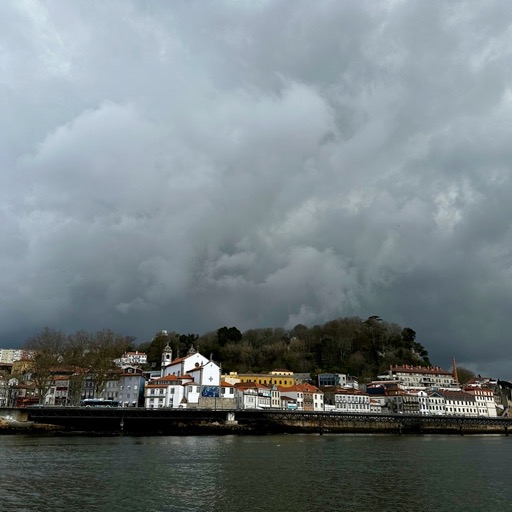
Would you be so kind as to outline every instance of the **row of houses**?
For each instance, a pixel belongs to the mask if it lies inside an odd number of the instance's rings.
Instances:
[[[492,389],[477,387],[465,387],[458,389],[438,389],[414,391],[397,388],[391,388],[381,395],[376,395],[369,389],[370,401],[373,405],[372,411],[377,411],[376,403],[383,411],[404,414],[437,415],[451,415],[473,417],[497,417],[499,404],[496,399],[496,395]]]
[[[136,368],[127,368],[123,370],[109,372],[101,392],[97,393],[97,380],[95,374],[86,370],[59,368],[51,376],[49,385],[42,401],[42,405],[61,406],[79,405],[82,400],[100,398],[104,400],[115,401],[127,407],[141,406],[146,379],[142,371]],[[0,407],[24,407],[41,403],[40,393],[34,380],[29,377],[24,379],[10,378],[4,375],[0,375]]]
[[[118,378],[108,381],[101,399],[118,402],[122,407],[172,408],[255,409],[259,410],[280,409],[303,411],[315,411],[361,413],[394,413],[432,415],[455,415],[477,417],[497,417],[497,408],[492,389],[468,388],[456,391],[452,390],[422,391],[417,392],[396,390],[379,396],[351,388],[326,387],[321,388],[305,383],[287,387],[276,385],[271,386],[255,383],[229,383],[221,380],[219,387],[202,384],[186,373],[180,376],[172,375],[151,378],[148,382],[138,370],[129,368]],[[70,378],[62,375],[55,377],[55,381],[44,400],[45,405],[67,405],[67,394],[69,390]],[[22,397],[36,396],[29,393],[35,392],[33,384],[22,388],[29,392]],[[84,392],[83,399],[98,398],[91,393]]]
[[[185,357],[173,358],[172,349],[168,344],[162,352],[160,372],[145,372],[136,365],[145,359],[145,354],[137,352],[126,354],[116,362],[121,367],[111,371],[99,388],[95,373],[91,371],[78,372],[74,369],[56,369],[43,401],[45,405],[59,406],[78,405],[77,400],[100,399],[111,401],[123,407],[241,409],[283,409],[288,410],[363,413],[387,413],[433,415],[452,415],[494,417],[503,409],[489,382],[474,382],[464,388],[459,387],[456,376],[438,367],[400,366],[390,367],[389,372],[360,390],[356,379],[343,374],[318,374],[318,386],[313,384],[307,374],[298,375],[285,369],[259,374],[223,374],[220,365],[200,354],[192,346]],[[0,406],[22,406],[39,402],[38,391],[33,381],[20,382],[0,376]]]

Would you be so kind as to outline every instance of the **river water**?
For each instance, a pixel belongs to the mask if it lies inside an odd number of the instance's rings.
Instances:
[[[190,511],[221,512],[314,512],[318,511],[411,512],[501,512],[512,511],[512,459],[510,455],[512,437],[486,436],[467,437],[367,435],[322,435],[163,437],[41,437],[17,435],[0,437],[0,511],[13,512],[90,512],[94,511],[117,512],[186,512]]]

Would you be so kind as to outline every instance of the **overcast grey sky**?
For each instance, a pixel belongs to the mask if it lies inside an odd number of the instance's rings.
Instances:
[[[161,329],[200,334],[226,325],[240,328],[309,326],[339,317],[376,315],[416,330],[418,340],[430,350],[432,362],[448,368],[452,359],[482,374],[511,379],[512,245],[512,2],[497,1],[194,1],[90,0],[64,1],[7,0],[0,3],[0,347],[16,346],[45,326],[68,331],[109,328],[144,341]]]

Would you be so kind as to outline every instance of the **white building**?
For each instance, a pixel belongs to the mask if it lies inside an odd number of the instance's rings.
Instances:
[[[451,372],[443,370],[439,367],[427,366],[429,367],[406,365],[399,366],[391,366],[388,374],[380,377],[384,377],[400,382],[405,389],[422,390],[430,388],[455,388],[458,386]]]
[[[446,415],[446,406],[444,396],[434,392],[428,392],[428,415]]]
[[[279,409],[284,408],[281,399],[281,392],[276,384],[275,384],[271,386],[271,408],[275,409]],[[288,407],[288,404],[284,404],[287,405]]]
[[[271,406],[271,388],[267,385],[254,382],[242,382],[234,384],[236,396],[236,407],[239,409],[269,409]]]
[[[0,363],[7,363],[9,364],[19,360],[30,359],[34,352],[21,349],[8,349],[0,348]]]
[[[496,410],[492,391],[479,389],[466,392],[455,389],[441,389],[433,391],[426,391],[422,390],[418,391],[397,389],[392,393],[386,395],[390,410],[396,412],[401,412],[407,414],[414,414],[438,416],[457,416],[474,417],[479,416],[496,417]]]
[[[487,417],[497,417],[497,413],[496,402],[494,396],[494,392],[492,389],[475,387],[467,387],[463,390],[467,393],[475,397],[475,402],[478,413],[478,416]]]
[[[325,404],[328,405],[330,410],[341,412],[368,413],[371,411],[370,400],[370,396],[365,392],[349,387],[343,387],[332,386],[322,388]],[[377,409],[377,403],[373,404]]]
[[[370,403],[370,412],[373,413],[380,414],[384,412],[387,412],[385,397],[378,396],[376,397],[369,397]]]
[[[147,357],[146,353],[142,352],[134,351],[136,352],[125,352],[121,358],[115,360],[114,362],[118,367],[124,368],[128,366],[135,367],[141,366],[147,364]]]
[[[230,383],[225,381],[221,381],[220,386],[220,398],[223,399],[235,399],[236,390],[235,389],[234,385]]]
[[[0,375],[0,407],[7,407],[9,404],[9,386],[6,378],[2,375]]]
[[[209,362],[209,360],[196,351],[193,347],[190,348],[186,356],[172,360],[172,351],[168,344],[164,350],[162,358],[162,369],[161,374],[162,376],[173,375],[179,377],[190,373],[191,370],[194,370],[204,365]],[[220,373],[216,384],[218,385],[220,381]]]
[[[144,400],[145,407],[154,408],[160,407],[183,408],[191,405],[198,406],[203,401],[220,398],[220,367],[212,361],[197,353],[193,347],[188,351],[187,356],[173,360],[171,347],[167,344],[162,354],[162,363],[161,376],[149,380],[145,385]]]
[[[281,394],[295,401],[297,410],[312,411],[324,411],[324,394],[320,389],[313,385],[306,383],[302,383],[287,387],[281,386],[276,386],[281,393]]]
[[[69,401],[70,375],[57,375],[52,378],[52,382],[50,387],[44,399],[44,405],[50,405],[59,406],[68,405]]]
[[[442,396],[445,401],[445,414],[450,416],[455,415],[459,416],[474,417],[478,416],[478,409],[475,397],[474,395],[458,390],[446,390],[441,390],[433,391],[432,396]]]
[[[179,377],[175,375],[168,375],[164,377],[158,377],[146,383],[144,391],[144,403],[146,408],[186,408],[188,403],[187,396],[188,388],[191,387],[191,396],[199,396],[199,387],[195,384],[190,376],[186,375]]]
[[[220,384],[220,368],[217,364],[212,361],[207,360],[202,364],[198,365],[196,361],[194,368],[190,369],[187,373],[192,377],[194,381],[202,386],[207,387],[218,387]]]

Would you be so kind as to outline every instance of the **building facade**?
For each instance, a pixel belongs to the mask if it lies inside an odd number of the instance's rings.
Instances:
[[[389,373],[386,377],[399,382],[407,389],[423,389],[436,387],[437,388],[456,388],[458,384],[451,372],[443,370],[439,367],[427,366],[429,367],[406,365],[394,366],[390,367]]]
[[[147,357],[146,353],[142,352],[134,351],[136,352],[127,352],[123,354],[124,355],[114,361],[117,366],[124,368],[129,366],[133,367],[137,367],[142,366],[147,364]]]
[[[123,373],[119,376],[119,384],[118,395],[119,405],[123,407],[136,407],[144,405],[144,395],[145,379],[141,370],[132,366],[124,367]]]
[[[280,392],[281,396],[285,396],[295,402],[297,410],[310,411],[324,411],[324,394],[320,389],[313,385],[306,383],[301,384],[297,384],[288,387],[282,386],[277,386],[277,388]]]
[[[275,385],[287,387],[293,386],[296,382],[293,372],[286,370],[277,369],[266,373],[243,373],[231,372],[228,374],[222,376],[223,380],[233,383],[256,383],[268,386]]]
[[[360,388],[357,379],[354,377],[346,374],[338,373],[321,373],[317,375],[318,388],[329,387],[342,387],[340,388],[351,387],[356,389]]]
[[[353,388],[334,386],[328,386],[322,388],[326,410],[342,412],[347,412],[370,413],[370,396],[364,392]]]
[[[162,353],[162,368],[159,376],[151,378],[145,385],[144,398],[144,405],[149,408],[166,407],[174,408],[197,407],[215,408],[218,400],[222,400],[221,393],[220,368],[217,364],[203,356],[191,347],[186,356],[173,360],[171,347],[167,344]],[[233,395],[229,398],[234,399],[234,393],[228,390],[227,393]],[[224,389],[228,388],[225,384]]]
[[[239,409],[271,409],[271,400],[272,396],[271,389],[269,386],[255,382],[240,382],[233,385],[236,391],[236,407]]]

